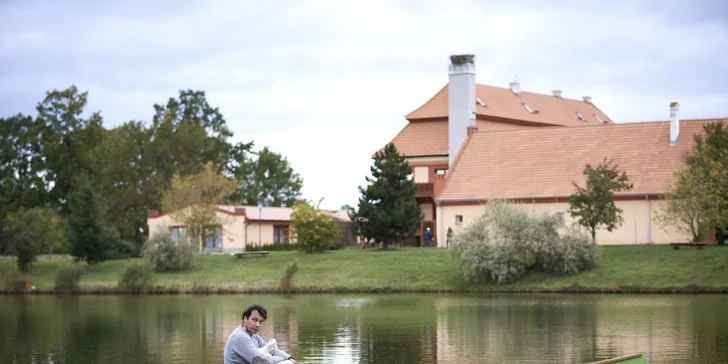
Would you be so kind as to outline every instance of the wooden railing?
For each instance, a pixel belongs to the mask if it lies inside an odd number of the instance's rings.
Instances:
[[[416,197],[434,197],[434,183],[416,183]]]

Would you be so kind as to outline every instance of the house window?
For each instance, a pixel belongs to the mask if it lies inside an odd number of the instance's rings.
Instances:
[[[287,226],[274,226],[274,242],[280,244],[287,243],[289,239],[289,231]]]
[[[177,245],[182,241],[186,241],[187,239],[187,232],[185,227],[172,227],[171,230],[172,241]]]
[[[205,233],[205,248],[217,248],[222,247],[222,231],[221,227],[210,227],[206,228]]]
[[[435,174],[438,175],[445,175],[447,173],[447,169],[435,169]]]
[[[603,123],[603,122],[597,114],[593,114],[593,115],[597,121],[601,124]]]
[[[455,218],[455,224],[458,225],[462,225],[463,223],[463,216],[461,215],[456,215]]]
[[[527,111],[532,114],[535,112],[525,103],[522,103],[522,104]]]
[[[565,224],[565,213],[563,212],[558,212],[557,215],[558,221],[560,226],[564,226]]]
[[[576,113],[578,116],[580,120],[586,121],[586,120],[582,114],[580,112],[576,111]]]
[[[429,183],[429,167],[425,166],[418,166],[414,168],[414,183]]]

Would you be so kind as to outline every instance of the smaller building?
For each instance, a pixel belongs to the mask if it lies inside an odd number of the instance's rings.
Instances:
[[[234,253],[257,249],[260,246],[275,244],[294,243],[291,239],[291,215],[294,209],[286,207],[271,207],[220,205],[216,205],[214,209],[221,224],[217,226],[211,226],[200,250],[204,253],[220,252],[229,253]],[[149,210],[147,221],[150,237],[159,231],[169,231],[173,240],[178,241],[188,234],[186,226],[180,222],[174,220],[173,216],[178,210],[161,213],[155,210]],[[350,220],[347,211],[336,210],[334,211],[324,211],[335,217],[339,224],[347,227]]]

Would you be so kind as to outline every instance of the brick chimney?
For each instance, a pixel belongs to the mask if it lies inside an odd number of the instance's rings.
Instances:
[[[448,145],[449,165],[451,166],[455,157],[469,132],[468,130],[475,127],[475,119],[476,89],[474,55],[451,55],[450,58],[448,92]]]
[[[670,145],[673,146],[675,145],[678,139],[679,135],[679,117],[678,119],[679,104],[676,102],[672,102],[670,105]]]

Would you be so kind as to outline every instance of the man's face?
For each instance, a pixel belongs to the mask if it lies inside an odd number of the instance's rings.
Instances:
[[[257,310],[253,310],[250,317],[244,318],[243,322],[243,326],[249,333],[253,334],[257,334],[264,320]]]

